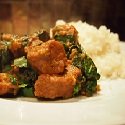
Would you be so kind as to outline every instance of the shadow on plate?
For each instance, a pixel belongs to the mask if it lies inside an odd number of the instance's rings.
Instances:
[[[3,98],[2,96],[2,98],[6,100],[17,101],[31,102],[36,103],[72,103],[77,102],[81,101],[79,102],[83,101],[81,102],[87,101],[88,102],[89,101],[96,100],[98,99],[96,98],[101,96],[98,94],[93,95],[95,96],[89,97],[83,96],[79,96],[71,98],[66,99],[60,98],[55,99],[51,100],[52,99],[46,99],[40,98],[40,99],[33,97],[13,97],[15,98],[9,97]]]

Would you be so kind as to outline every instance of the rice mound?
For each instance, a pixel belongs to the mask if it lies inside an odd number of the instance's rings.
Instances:
[[[101,26],[97,29],[96,27],[85,22],[79,21],[77,22],[70,22],[69,24],[73,25],[77,30],[78,32],[78,38],[79,42],[86,52],[93,60],[95,64],[97,67],[98,71],[101,75],[101,78],[125,78],[125,53],[121,50],[119,37],[118,34],[110,32],[110,29],[106,29],[108,28],[105,26]],[[62,20],[58,20],[55,25],[59,25],[67,23],[66,22]]]

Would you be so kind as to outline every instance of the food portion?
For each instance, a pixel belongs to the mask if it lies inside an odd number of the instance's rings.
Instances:
[[[0,95],[8,94],[9,96],[9,94],[12,95],[16,95],[19,89],[18,85],[16,84],[18,83],[14,83],[13,79],[12,81],[12,76],[10,75],[9,77],[9,74],[5,73],[0,73]]]
[[[101,74],[101,79],[110,78],[110,79],[119,78],[125,78],[125,69],[124,71],[125,63],[125,53],[121,51],[120,45],[120,41],[118,35],[118,34],[111,32],[110,29],[107,29],[106,26],[101,26],[98,28],[85,22],[79,21],[75,22],[71,22],[68,24],[72,25],[77,29],[78,33],[78,41],[84,49],[88,55],[89,56],[90,56],[96,65],[99,73]],[[64,25],[67,23],[62,20],[59,20],[55,23],[58,25]]]
[[[42,44],[34,46],[31,46],[27,47],[27,58],[32,67],[34,67],[39,73],[40,75],[41,73],[48,74],[55,74],[62,73],[64,70],[65,64],[66,66],[66,60],[67,62],[65,51],[63,45],[59,42],[54,40],[50,40]]]
[[[64,73],[60,75],[58,74],[52,74],[54,75],[46,74],[41,74],[38,78],[38,79],[35,84],[35,96],[40,97],[49,98],[53,99],[59,97],[61,97],[68,98],[73,96],[73,91],[76,84],[78,78],[81,74],[81,70],[76,67],[72,65],[70,65],[66,67]]]
[[[98,88],[97,84],[97,80],[99,80],[100,76],[94,63],[90,57],[86,53],[79,43],[78,40],[78,32],[73,25],[66,24],[64,25],[58,25],[51,29],[51,35],[47,32],[42,30],[31,35],[27,35],[21,37],[9,34],[1,34],[0,49],[0,95],[5,96],[10,94],[14,96],[21,96],[32,97],[52,99],[61,98],[67,98],[74,97],[79,95],[90,96],[97,92]]]

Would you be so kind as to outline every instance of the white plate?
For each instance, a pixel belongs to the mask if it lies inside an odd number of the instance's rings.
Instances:
[[[6,99],[0,99],[0,125],[51,125],[49,124],[56,125],[61,125],[65,124],[70,125],[100,125],[110,125],[125,124],[125,79],[119,79],[115,80],[111,80],[101,81],[100,80],[101,90],[98,94],[93,97],[86,98],[82,96],[80,97],[65,100],[51,101],[38,101],[37,99],[29,98]]]
[[[74,98],[65,100],[51,101],[38,101],[34,99],[32,101],[32,98],[27,101],[26,102],[27,98],[19,98],[15,100],[12,100],[0,99],[0,125],[41,125],[41,124],[45,125],[56,124],[60,125],[65,124],[70,125],[68,124],[79,125],[87,124],[92,125],[99,125],[103,124],[107,125],[116,124],[125,124],[125,80],[122,80],[118,79],[120,80],[115,80],[109,81],[111,80],[103,81],[101,83],[101,87],[102,89],[99,94],[89,98],[81,97]]]

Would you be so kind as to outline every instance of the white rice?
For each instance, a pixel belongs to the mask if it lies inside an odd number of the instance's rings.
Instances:
[[[86,22],[79,21],[77,22],[71,22],[68,24],[74,25],[78,32],[79,32],[78,37],[79,42],[86,52],[93,60],[95,64],[97,67],[98,71],[101,75],[101,78],[125,78],[125,53],[122,53],[121,49],[120,48],[120,42],[118,34],[110,32],[110,30],[105,26],[100,26],[98,30],[95,26],[87,24]],[[66,23],[62,20],[58,20],[55,25],[60,24],[64,24]]]

